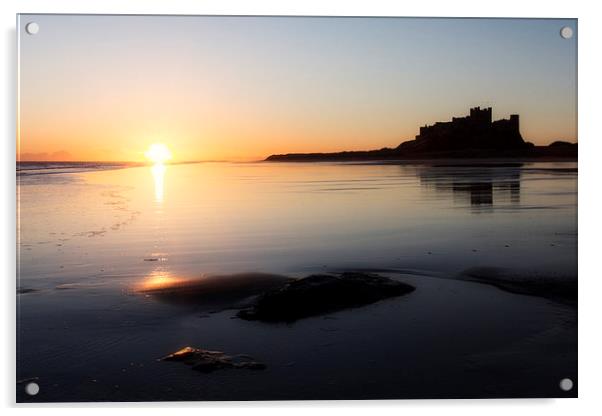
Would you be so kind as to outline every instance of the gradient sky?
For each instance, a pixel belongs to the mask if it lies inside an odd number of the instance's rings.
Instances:
[[[20,15],[20,160],[101,160],[140,161],[151,142],[167,143],[176,160],[246,160],[263,158],[274,153],[353,150],[392,147],[417,135],[419,126],[467,114],[471,106],[492,106],[495,120],[518,112],[524,139],[543,145],[558,139],[576,141],[576,25],[576,20],[490,19],[215,17]],[[562,26],[572,26],[575,36],[568,41],[558,36]],[[38,35],[27,35],[24,28],[32,20],[41,26]]]

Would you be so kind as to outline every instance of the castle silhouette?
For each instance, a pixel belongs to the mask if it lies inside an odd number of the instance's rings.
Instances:
[[[519,129],[519,115],[514,114],[508,119],[502,119],[492,122],[492,107],[484,108],[476,107],[470,109],[470,115],[463,117],[454,117],[448,122],[438,122],[433,125],[420,127],[420,131],[414,140],[400,144],[397,149],[401,151],[421,152],[438,151],[451,151],[467,149],[521,149],[531,146],[522,139]]]
[[[425,159],[432,158],[535,158],[566,159],[577,160],[577,144],[558,140],[547,146],[537,146],[524,140],[519,129],[519,115],[513,114],[508,119],[492,120],[492,108],[473,107],[468,115],[463,117],[452,117],[451,121],[422,126],[413,140],[405,141],[397,147],[363,151],[346,151],[331,153],[295,153],[270,155],[266,161],[332,161]]]

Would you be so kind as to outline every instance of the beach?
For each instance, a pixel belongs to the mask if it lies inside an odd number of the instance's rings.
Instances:
[[[256,400],[519,397],[576,397],[578,388],[565,393],[557,385],[562,378],[577,380],[577,300],[574,291],[558,297],[554,288],[576,287],[577,255],[577,162],[459,162],[453,160],[424,163],[201,163],[157,166],[98,165],[31,166],[18,172],[19,195],[17,381],[37,379],[41,394],[30,398],[17,388],[17,401],[55,401]],[[289,322],[269,323],[239,319],[236,312],[254,297],[288,280],[319,274],[336,274],[348,271],[372,273],[414,286],[415,291],[359,307],[343,309]],[[157,360],[186,346],[250,356],[266,365],[264,370],[224,369],[204,375],[180,363]],[[206,279],[214,292],[198,297],[183,296],[172,288]]]

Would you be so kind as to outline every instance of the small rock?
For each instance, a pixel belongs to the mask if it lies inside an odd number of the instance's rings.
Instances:
[[[166,356],[160,359],[162,361],[182,361],[190,357],[194,356],[196,349],[188,346],[184,348]]]
[[[188,346],[184,348],[166,356],[158,360],[161,361],[178,361],[190,366],[194,370],[206,373],[209,373],[219,369],[229,368],[244,369],[261,370],[266,368],[265,364],[256,361],[251,357],[247,355],[241,354],[234,356],[230,356],[220,351],[205,350]]]
[[[264,363],[252,361],[251,361],[239,363],[234,364],[235,369],[236,368],[243,368],[255,370],[262,370],[266,368],[266,366]]]

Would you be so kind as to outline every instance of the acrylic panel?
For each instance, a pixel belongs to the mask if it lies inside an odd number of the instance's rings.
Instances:
[[[496,398],[577,397],[577,20],[352,17],[74,15],[18,15],[17,260],[17,402]]]

